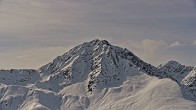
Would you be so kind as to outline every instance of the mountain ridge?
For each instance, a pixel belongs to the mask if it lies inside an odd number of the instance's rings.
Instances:
[[[179,95],[180,98],[182,93],[185,99],[196,101],[196,70],[194,67],[182,65],[175,61],[170,61],[167,63],[156,67],[152,65],[145,62],[128,50],[120,47],[111,45],[108,41],[104,40],[95,39],[95,40],[88,42],[82,44],[75,47],[61,56],[56,57],[53,61],[41,67],[37,70],[24,69],[20,70],[1,70],[0,73],[0,92],[3,96],[0,101],[0,109],[4,110],[9,109],[19,109],[24,110],[29,107],[36,110],[39,110],[39,108],[48,110],[63,109],[67,107],[71,110],[73,109],[78,110],[91,109],[96,108],[102,109],[96,105],[97,101],[102,102],[105,96],[110,99],[110,95],[123,92],[122,97],[127,94],[133,95],[134,99],[130,98],[130,100],[137,100],[137,92],[139,92],[139,97],[143,95],[141,91],[147,94],[149,93],[145,91],[152,91],[156,90],[161,91],[157,87],[159,84],[164,85],[164,87],[172,89],[168,85],[174,86],[176,92],[180,89],[181,93]],[[43,97],[47,97],[54,98],[58,106],[51,106],[49,102],[45,101]],[[9,103],[13,103],[14,100],[20,100],[21,107],[17,108],[17,104],[14,106]],[[25,91],[21,93],[23,94],[18,93],[20,97],[14,95],[13,89]],[[166,80],[168,78],[176,82],[181,87],[179,88],[173,82]],[[13,91],[8,94],[12,95],[6,95],[7,91]],[[156,88],[151,88],[149,84],[153,85]],[[157,82],[158,85],[154,85],[155,84],[151,82]],[[31,102],[35,105],[29,105],[30,102]],[[17,97],[13,100],[12,96]],[[33,99],[32,101],[28,100],[28,98]],[[133,106],[138,108],[137,104]],[[165,83],[160,82],[161,79]],[[21,98],[26,96],[26,99]],[[115,101],[112,103],[116,103],[116,99]],[[100,102],[100,107],[102,105]],[[104,101],[107,102],[106,99]],[[76,101],[77,103],[73,102]],[[189,103],[188,101],[185,102]]]

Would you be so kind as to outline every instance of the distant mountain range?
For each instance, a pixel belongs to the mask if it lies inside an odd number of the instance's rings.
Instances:
[[[59,56],[49,63],[41,67],[37,70],[24,69],[18,70],[14,69],[8,70],[0,70],[0,110],[196,110],[196,68],[189,66],[182,65],[175,61],[170,61],[157,67],[154,66],[145,62],[128,50],[120,47],[111,45],[107,40],[95,40],[84,43],[75,47],[61,56]]]

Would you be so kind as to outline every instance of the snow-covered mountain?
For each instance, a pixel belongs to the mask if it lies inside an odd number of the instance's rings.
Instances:
[[[188,66],[182,65],[178,62],[174,61],[169,61],[167,64],[163,64],[158,67],[161,70],[166,72],[167,73],[167,77],[173,80],[178,83],[182,90],[184,97],[191,100],[196,101],[196,68],[192,67],[193,66]]]
[[[108,41],[95,39],[97,40],[90,41],[77,46],[64,54],[56,58],[51,62],[36,70],[0,70],[0,110],[196,110],[196,69],[193,67],[185,66],[175,61],[171,61],[158,67],[155,67],[143,61],[128,50],[123,48],[111,45]]]

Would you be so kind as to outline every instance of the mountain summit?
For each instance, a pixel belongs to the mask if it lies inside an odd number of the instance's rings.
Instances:
[[[87,80],[88,82],[87,87],[88,85],[88,90],[86,91],[91,91],[94,89],[92,88],[97,88],[102,89],[108,87],[119,86],[126,80],[126,76],[128,75],[132,75],[136,74],[132,71],[141,71],[145,72],[150,75],[162,76],[159,72],[155,67],[151,65],[146,63],[136,56],[131,52],[126,49],[111,45],[108,41],[104,40],[99,40],[97,39],[92,41],[75,47],[68,52],[61,56],[59,56],[53,60],[53,61],[46,65],[40,68],[39,71],[40,72],[43,79],[48,82],[53,81],[57,81],[55,82],[60,84],[58,85],[63,85],[60,87],[58,89],[56,85],[51,85],[50,89],[56,90],[54,91],[60,90],[65,86],[72,84],[73,84]]]
[[[96,39],[92,41],[84,43],[75,47],[61,56],[59,56],[49,63],[41,67],[37,70],[1,70],[0,73],[0,110],[95,110],[145,110],[164,110],[168,108],[181,110],[196,109],[196,104],[192,101],[196,101],[196,69],[193,67],[186,66],[174,61],[171,61],[158,67],[155,67],[145,62],[128,50],[120,47],[111,45],[108,41]]]

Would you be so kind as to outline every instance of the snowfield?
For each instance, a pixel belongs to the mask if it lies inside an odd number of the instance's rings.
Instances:
[[[0,110],[196,110],[196,69],[193,67],[182,65],[175,61],[171,61],[158,67],[155,67],[143,61],[128,50],[115,46],[104,40],[99,40],[97,39],[90,42],[84,43],[72,49],[68,52],[54,59],[53,61],[37,70],[0,70]]]

